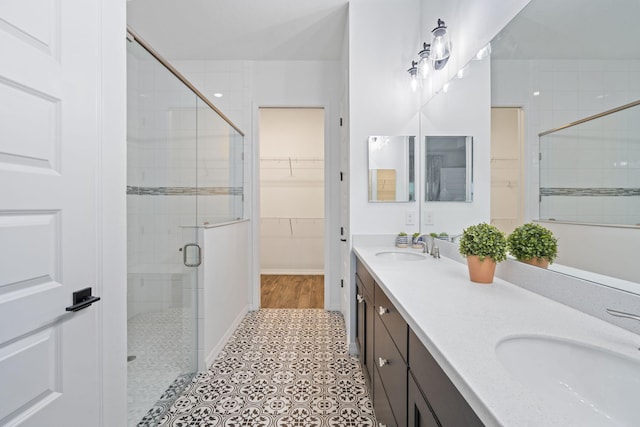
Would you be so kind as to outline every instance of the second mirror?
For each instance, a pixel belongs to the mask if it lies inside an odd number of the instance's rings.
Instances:
[[[444,201],[471,202],[473,198],[473,175],[472,170],[473,148],[473,138],[469,136],[425,136],[425,201]]]

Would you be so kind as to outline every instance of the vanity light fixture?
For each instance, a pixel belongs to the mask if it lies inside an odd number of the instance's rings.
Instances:
[[[438,19],[436,28],[432,30],[431,54],[434,70],[440,70],[445,66],[451,54],[451,50],[452,48],[450,39],[445,22],[440,19]]]
[[[418,53],[419,57],[418,66],[417,64],[418,72],[420,78],[424,79],[428,76],[430,67],[431,67],[430,60],[430,47],[431,45],[427,43],[423,43],[423,49]]]
[[[410,75],[411,82],[410,83],[412,91],[415,92],[419,86],[420,80],[418,77],[418,72],[417,63],[416,61],[412,61],[412,63],[411,67],[407,71]]]

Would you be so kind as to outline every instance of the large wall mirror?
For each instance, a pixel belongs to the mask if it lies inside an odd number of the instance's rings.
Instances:
[[[369,136],[368,141],[368,171],[369,175],[368,184],[368,202],[409,202],[415,200],[415,136]]]
[[[470,61],[440,92],[429,98],[419,111],[421,140],[426,135],[474,135],[474,194],[472,203],[434,203],[426,201],[425,190],[420,189],[421,232],[440,232],[457,233],[474,222],[489,221],[508,233],[524,222],[535,220],[553,231],[559,241],[559,257],[550,269],[635,293],[640,295],[640,270],[635,267],[640,245],[640,130],[639,105],[574,126],[564,126],[640,100],[640,27],[634,23],[640,12],[638,0],[619,0],[614,7],[598,0],[533,0],[492,39],[490,60]],[[426,155],[421,151],[421,183],[426,184]],[[593,28],[607,28],[605,37]],[[618,216],[612,220],[605,215]]]
[[[640,29],[636,22],[640,12],[640,3],[636,0],[618,0],[615,5],[597,0],[533,0],[491,41],[491,103],[493,108],[511,108],[517,110],[513,119],[522,139],[519,173],[500,180],[520,192],[510,227],[516,226],[524,220],[539,219],[559,237],[559,258],[552,268],[582,276],[581,271],[593,272],[627,281],[618,287],[640,294],[640,275],[628,257],[640,248],[640,106],[635,105],[640,98]],[[507,159],[495,159],[492,153],[492,174],[496,165],[503,165]],[[583,278],[599,281],[607,279],[586,273]]]

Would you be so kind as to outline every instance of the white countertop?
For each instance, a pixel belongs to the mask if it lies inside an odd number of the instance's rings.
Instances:
[[[512,378],[496,357],[495,347],[500,340],[513,335],[543,335],[562,338],[608,349],[636,359],[640,359],[640,336],[564,305],[497,278],[491,285],[476,284],[469,280],[466,265],[443,257],[438,260],[429,257],[419,261],[395,261],[374,256],[377,252],[393,250],[419,253],[419,250],[394,248],[389,246],[370,246],[356,245],[353,250],[371,272],[375,279],[480,418],[488,426],[576,426],[570,412],[545,405],[536,392]]]

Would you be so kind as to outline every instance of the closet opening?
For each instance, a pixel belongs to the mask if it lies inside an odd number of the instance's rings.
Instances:
[[[324,308],[324,270],[324,203],[325,181],[324,177],[325,129],[324,108],[259,108],[260,196],[260,307],[265,308]]]

